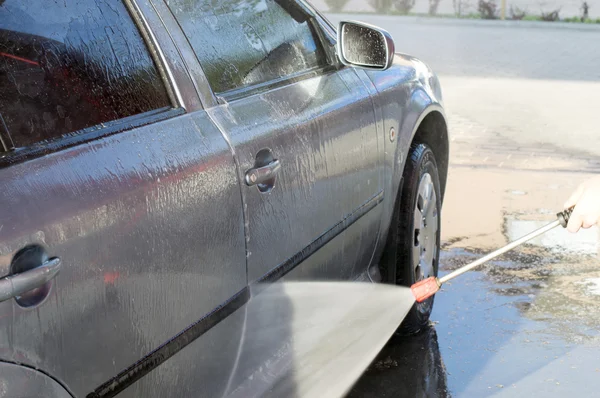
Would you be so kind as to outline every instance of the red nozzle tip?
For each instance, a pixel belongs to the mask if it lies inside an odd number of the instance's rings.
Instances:
[[[411,286],[411,290],[414,296],[416,301],[420,303],[424,301],[435,294],[440,289],[440,285],[436,277],[431,277],[424,280],[420,281],[416,283]]]

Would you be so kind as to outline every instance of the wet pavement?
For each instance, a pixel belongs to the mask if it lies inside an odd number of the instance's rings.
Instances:
[[[598,257],[598,229],[584,230],[574,236],[559,227],[498,259],[444,285],[436,300],[430,327],[417,336],[395,336],[355,387],[349,397],[426,397],[539,396],[562,397],[569,395],[595,396],[600,384],[600,261]],[[442,218],[441,276],[555,219],[553,210],[560,209],[569,192],[588,175],[586,169],[576,170],[577,155],[564,154],[552,161],[559,170],[545,170],[541,167],[498,167],[498,163],[485,167],[484,157],[468,157],[468,142],[457,145],[461,153],[454,153]],[[513,158],[528,158],[533,165],[541,158],[525,150],[513,150]],[[497,152],[489,155],[508,157]]]
[[[350,397],[435,397],[458,396],[474,397],[489,396],[543,396],[562,397],[572,393],[581,396],[595,396],[600,383],[600,342],[598,330],[599,309],[598,284],[600,273],[594,259],[586,258],[578,263],[573,262],[574,258],[537,247],[529,247],[524,250],[488,265],[481,271],[469,273],[445,286],[438,295],[430,327],[416,336],[395,336],[389,343],[355,387]],[[445,250],[443,255],[444,273],[482,254],[469,250],[453,248]]]
[[[595,396],[600,386],[600,262],[598,256],[599,231],[595,228],[573,235],[560,227],[488,264],[446,284],[437,296],[429,328],[416,336],[395,336],[350,393],[349,397],[429,397],[536,396],[563,397],[568,395]],[[554,214],[578,183],[596,171],[593,166],[583,164],[576,153],[562,153],[549,158],[524,146],[507,152],[482,147],[478,140],[460,139],[462,128],[455,130],[448,189],[442,216],[442,233],[441,276],[555,219]]]
[[[532,31],[496,28],[422,25],[389,18],[353,17],[382,26],[392,32],[400,48],[411,48],[432,61],[442,80],[451,138],[451,161],[447,191],[442,214],[442,250],[440,270],[441,276],[555,219],[554,214],[580,182],[600,172],[600,150],[598,113],[591,110],[600,100],[588,97],[598,94],[596,76],[575,70],[594,66],[586,57],[595,57],[598,53],[582,52],[580,57],[566,55],[570,50],[560,42],[573,39],[578,47],[593,45],[595,34],[575,33],[561,34],[558,30]],[[547,397],[596,396],[600,386],[600,285],[599,231],[595,228],[573,235],[559,228],[478,269],[447,283],[437,295],[430,327],[416,336],[394,336],[351,392],[349,397],[425,397],[542,396]],[[540,40],[559,39],[553,51],[541,51]],[[485,52],[476,41],[486,39],[490,45]],[[518,40],[526,34],[539,40]]]

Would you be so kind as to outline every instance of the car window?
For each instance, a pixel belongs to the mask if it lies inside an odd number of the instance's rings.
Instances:
[[[287,0],[170,0],[168,4],[191,43],[214,91],[218,93],[271,81],[324,66],[326,62],[326,58],[309,20],[292,16],[281,4],[294,2]]]
[[[138,30],[121,0],[0,0],[0,114],[16,147],[21,147],[48,140],[95,125],[169,106],[169,97],[154,63]]]

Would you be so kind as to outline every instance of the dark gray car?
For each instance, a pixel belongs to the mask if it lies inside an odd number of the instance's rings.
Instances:
[[[255,320],[241,310],[258,284],[281,280],[356,280],[408,285],[438,272],[440,213],[448,166],[448,137],[438,80],[425,63],[394,51],[394,43],[385,31],[360,23],[342,23],[337,30],[304,0],[0,0],[0,276],[0,390],[5,396],[86,397],[137,396],[141,397],[226,396],[251,375],[240,371],[240,341]],[[415,332],[427,321],[434,299],[413,307],[402,327]],[[278,354],[265,340],[265,356]]]

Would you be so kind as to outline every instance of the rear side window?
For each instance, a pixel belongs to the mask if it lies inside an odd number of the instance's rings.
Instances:
[[[0,128],[4,130],[3,141],[9,136],[17,148],[63,136],[69,133],[130,116],[170,106],[168,95],[155,65],[138,30],[121,0],[2,0],[0,6]]]
[[[207,77],[214,91],[219,93],[267,82],[321,67],[326,64],[326,58],[311,24],[291,0],[168,0],[169,6],[184,31],[197,55]]]

